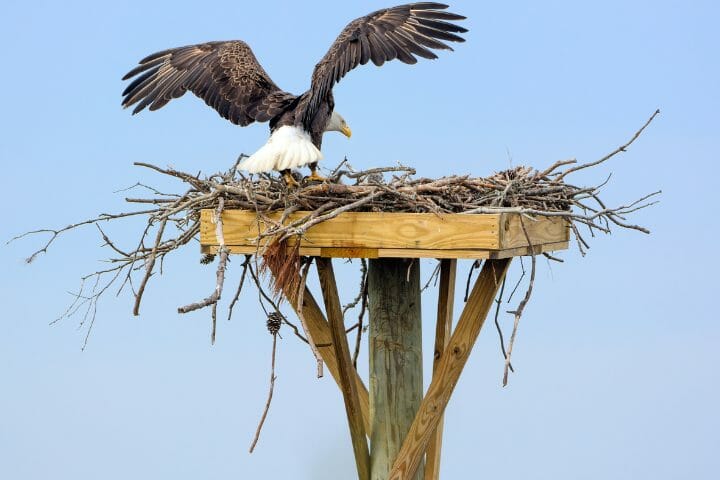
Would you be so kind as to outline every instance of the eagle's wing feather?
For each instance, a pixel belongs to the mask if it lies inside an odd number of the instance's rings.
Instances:
[[[276,85],[258,62],[249,46],[243,41],[212,42],[170,49],[155,53],[141,60],[138,66],[124,76],[123,80],[133,79],[123,93],[123,107],[135,106],[134,115],[147,107],[151,110],[160,109],[172,99],[180,97],[189,90],[202,99],[223,117],[236,124],[245,126],[255,121],[261,122],[268,121],[280,113],[295,100],[295,96],[282,90]]]
[[[452,22],[465,19],[463,16],[444,11],[449,6],[432,2],[421,2],[394,7],[377,11],[353,21],[345,27],[325,55],[315,67],[312,78],[312,84],[303,114],[304,123],[309,124],[323,101],[334,85],[351,70],[370,61],[379,66],[388,61],[396,59],[409,64],[417,63],[417,56],[429,59],[438,58],[432,49],[453,50],[442,41],[455,42],[464,42],[463,38],[458,34],[468,30]]]

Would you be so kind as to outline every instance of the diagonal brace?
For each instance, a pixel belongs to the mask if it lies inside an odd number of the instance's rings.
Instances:
[[[318,257],[315,260],[327,314],[335,353],[338,362],[339,372],[339,381],[345,405],[359,480],[370,480],[370,455],[361,413],[358,392],[355,381],[356,371],[353,366],[344,325],[344,321],[331,259]]]
[[[341,389],[339,362],[334,349],[329,325],[321,309],[308,288],[306,287],[303,296],[303,303],[301,312],[307,324],[309,331],[328,369],[338,385]],[[368,390],[356,371],[353,375],[358,394],[360,411],[362,416],[365,431],[370,435],[369,397]],[[300,310],[297,293],[288,288],[284,288],[283,294],[297,314]]]

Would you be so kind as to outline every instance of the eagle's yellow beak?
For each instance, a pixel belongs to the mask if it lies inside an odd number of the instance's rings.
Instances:
[[[341,132],[343,134],[348,138],[351,138],[352,134],[352,131],[349,126],[346,125],[342,127]]]

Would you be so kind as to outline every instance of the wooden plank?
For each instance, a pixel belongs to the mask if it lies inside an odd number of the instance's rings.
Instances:
[[[533,218],[523,217],[522,220],[528,235],[534,245],[569,241],[569,225],[565,219],[558,217],[535,217]],[[500,230],[500,244],[499,249],[509,249],[519,247],[527,247],[528,243],[527,238],[521,224],[521,216],[516,214],[503,214],[501,221],[502,228]]]
[[[453,259],[445,259],[440,262],[440,282],[439,286],[435,344],[433,366],[433,379],[437,378],[439,362],[444,355],[450,338],[452,327],[457,260]],[[426,460],[424,480],[439,480],[439,475],[443,433],[443,417],[441,417],[436,428],[430,439],[426,453]]]
[[[469,356],[511,260],[502,258],[501,260],[488,260],[484,265],[447,347],[447,354],[441,358],[437,370],[404,442],[393,465],[388,480],[410,480],[420,465],[428,444],[444,412],[451,395]]]
[[[335,354],[338,361],[340,384],[346,410],[359,480],[370,480],[370,457],[355,379],[357,373],[353,366],[350,354],[336,282],[331,259],[316,258],[316,264],[330,328]]]
[[[455,249],[451,250],[431,249],[378,249],[378,258],[435,258],[439,259],[444,258],[457,258],[480,259],[485,259],[489,257],[490,250],[459,250]]]
[[[302,313],[306,321],[309,330],[328,369],[340,388],[342,389],[339,365],[332,342],[332,336],[329,325],[322,312],[309,289],[306,287],[303,297]],[[369,396],[368,391],[359,375],[355,371],[354,376],[360,404],[360,408],[366,432],[370,435],[371,430],[369,408]],[[298,313],[299,307],[296,292],[285,291],[283,293],[294,310]]]
[[[319,248],[302,246],[299,251],[300,256],[308,256],[330,258],[439,258],[488,259],[493,251],[487,250],[454,250],[388,249],[346,248],[329,248],[325,247]],[[259,250],[254,246],[226,246],[231,254],[256,254]],[[215,245],[201,245],[201,254],[217,253],[219,248]],[[262,249],[258,252],[262,254]]]
[[[320,248],[320,256],[326,258],[378,258],[378,249],[368,248],[361,248],[357,247],[353,248],[346,248],[340,247],[338,248]],[[301,247],[302,251],[305,247]]]
[[[490,258],[497,259],[530,255],[531,253],[529,247],[519,247],[502,250],[454,250],[388,249],[340,248],[319,248],[302,246],[299,253],[303,256],[310,256],[328,258],[411,258],[464,259],[486,259]],[[568,249],[569,242],[558,242],[536,246],[535,254]],[[258,250],[253,246],[228,246],[231,254],[255,254]],[[201,246],[202,254],[217,253],[219,246]]]
[[[527,256],[532,254],[529,247],[518,247],[513,248],[489,252],[489,259],[499,259],[510,258],[518,256]],[[552,243],[539,245],[535,245],[533,253],[537,255],[543,253],[569,249],[569,242],[558,242],[556,243]]]
[[[332,219],[315,225],[306,232],[303,243],[315,247],[448,249],[495,249],[499,248],[500,214],[471,215],[375,212],[346,212]],[[254,239],[267,228],[264,222],[258,220],[256,213],[248,210],[225,210],[223,214],[224,237],[226,245],[254,246]],[[202,210],[200,236],[202,245],[217,245],[217,240],[212,222],[213,210]],[[310,212],[298,212],[289,216],[288,223],[305,217]],[[282,214],[278,212],[267,215],[270,219],[278,220]]]
[[[372,429],[371,440],[371,480],[386,480],[391,467],[420,405],[423,392],[421,303],[419,260],[393,259],[375,259],[369,261],[368,276],[370,366],[370,402]],[[422,480],[422,472],[419,471],[413,480]]]
[[[255,246],[225,246],[231,254],[250,254],[252,255],[257,254],[262,255],[264,250],[262,249],[258,250]],[[316,257],[321,256],[322,252],[320,248],[305,247],[301,247],[298,255]],[[212,245],[201,245],[201,254],[217,254],[220,246]],[[330,255],[322,255],[323,257],[330,258],[334,258]],[[354,257],[348,256],[342,258],[356,258]]]

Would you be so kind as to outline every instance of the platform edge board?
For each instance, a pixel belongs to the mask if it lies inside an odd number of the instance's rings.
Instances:
[[[564,241],[569,241],[569,226],[566,220],[560,217],[538,217],[522,216],[518,214],[503,214],[501,220],[500,238],[499,242],[501,250],[528,246],[527,237],[530,237],[532,245],[543,244]]]
[[[316,247],[444,249],[472,248],[499,249],[501,214],[471,215],[411,213],[365,212],[346,212],[312,227],[306,233],[303,240]],[[266,224],[255,212],[244,210],[228,210],[223,213],[224,237],[227,245],[253,245],[258,234],[266,230]],[[201,215],[201,244],[206,245],[217,244],[212,210],[202,210]],[[310,212],[296,212],[288,217],[288,223],[305,217]],[[279,220],[281,212],[266,215],[272,220]]]
[[[501,259],[518,256],[527,256],[532,254],[529,247],[519,247],[502,250],[428,250],[414,249],[358,249],[301,247],[299,252],[300,256],[310,256],[326,258],[424,258],[447,259]],[[554,242],[534,246],[534,254],[565,250],[569,248],[569,242]],[[258,253],[262,254],[262,250],[258,251],[255,246],[227,246],[231,254],[243,254],[252,255]],[[220,248],[216,245],[202,245],[201,254],[216,254]]]
[[[450,214],[371,212],[346,212],[334,218],[318,224],[308,229],[301,243],[301,254],[331,258],[381,258],[394,257],[417,258],[507,258],[499,252],[514,251],[509,256],[529,254],[527,240],[518,214],[480,214],[474,215]],[[259,233],[265,231],[266,224],[255,212],[244,210],[228,210],[223,213],[223,234],[226,244],[232,253],[251,254],[262,252],[263,248],[255,243]],[[566,220],[560,218],[540,217],[523,219],[523,224],[533,245],[556,245],[552,249],[563,249],[558,245],[569,242],[569,231]],[[200,241],[204,252],[212,252],[209,247],[218,247],[214,219],[214,210],[201,210]],[[306,216],[309,212],[295,212],[287,221],[292,221]],[[280,211],[267,216],[272,219],[279,219]]]

